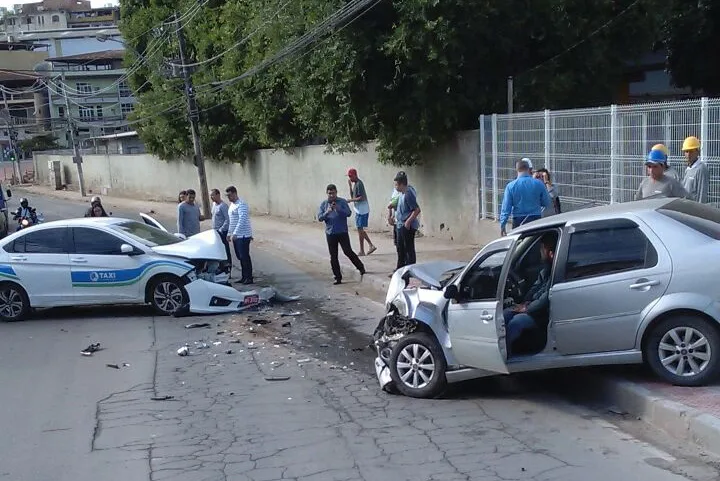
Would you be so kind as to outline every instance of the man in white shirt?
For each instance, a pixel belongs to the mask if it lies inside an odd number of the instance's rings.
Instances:
[[[240,262],[242,273],[240,283],[245,284],[253,284],[253,280],[252,263],[250,255],[250,244],[252,240],[252,229],[251,225],[248,205],[238,197],[237,190],[234,186],[228,186],[225,191],[230,203],[229,210],[229,226],[227,238],[229,242],[232,242],[235,253]]]
[[[212,224],[213,228],[220,236],[225,247],[227,257],[227,261],[232,269],[232,258],[228,241],[229,227],[229,208],[222,200],[220,191],[217,189],[212,189],[210,197],[213,203],[212,210]]]

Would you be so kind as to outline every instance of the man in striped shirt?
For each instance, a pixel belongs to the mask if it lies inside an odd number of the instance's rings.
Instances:
[[[239,283],[246,284],[253,284],[252,262],[250,255],[250,244],[252,240],[252,229],[251,225],[248,204],[238,197],[237,190],[234,186],[228,186],[225,191],[230,203],[229,210],[229,226],[227,240],[232,243],[235,253],[240,262],[242,275]]]

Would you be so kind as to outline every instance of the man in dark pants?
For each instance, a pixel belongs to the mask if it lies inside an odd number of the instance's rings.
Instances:
[[[408,265],[416,264],[415,237],[419,225],[419,221],[418,217],[421,211],[417,201],[416,192],[414,188],[408,185],[408,179],[404,172],[400,172],[394,179],[395,184],[395,188],[400,194],[398,198],[396,210],[397,252],[398,256],[397,263],[397,269]]]
[[[517,178],[509,183],[505,188],[502,204],[500,218],[501,236],[507,235],[506,226],[508,219],[512,216],[512,227],[516,228],[541,218],[543,209],[552,207],[552,201],[543,182],[531,176],[531,163],[528,158],[524,158],[516,163]]]
[[[347,220],[351,215],[351,211],[349,205],[345,199],[337,197],[337,187],[333,184],[329,184],[326,189],[327,199],[320,204],[318,215],[318,221],[324,222],[326,226],[325,231],[330,257],[331,267],[335,280],[334,285],[342,284],[342,274],[338,258],[339,248],[341,248],[344,254],[360,272],[361,276],[365,274],[365,269],[363,264],[357,255],[352,249],[349,236]]]

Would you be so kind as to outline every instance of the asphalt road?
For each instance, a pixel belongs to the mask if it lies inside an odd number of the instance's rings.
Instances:
[[[707,481],[719,479],[714,460],[690,449],[676,451],[655,432],[623,431],[593,410],[571,404],[538,385],[499,378],[461,386],[443,400],[417,400],[381,393],[370,369],[367,339],[346,327],[355,324],[365,326],[380,315],[380,306],[363,297],[350,283],[342,290],[333,289],[326,280],[315,278],[283,259],[283,253],[264,247],[252,251],[260,282],[303,297],[302,301],[246,315],[177,319],[152,316],[148,309],[135,307],[47,310],[24,322],[0,324],[0,481],[210,480],[269,481],[284,479],[310,481],[526,480]],[[47,219],[82,215],[88,203],[30,198]],[[95,341],[106,348],[90,357],[80,356],[80,350]],[[193,321],[211,322],[209,329],[185,329],[183,325]],[[137,214],[112,205],[113,215],[136,218]],[[175,350],[188,343],[192,355],[179,358]],[[165,401],[151,401],[151,397],[173,396]],[[170,228],[173,219],[158,219]]]

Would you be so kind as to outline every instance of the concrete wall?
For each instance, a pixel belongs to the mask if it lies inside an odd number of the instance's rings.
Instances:
[[[292,155],[281,151],[263,150],[255,153],[253,159],[244,164],[212,161],[207,163],[209,187],[222,189],[233,183],[254,211],[292,219],[312,220],[320,203],[325,197],[327,183],[336,183],[342,197],[349,197],[346,173],[349,167],[356,167],[366,186],[371,207],[370,229],[385,229],[386,206],[393,188],[392,180],[398,168],[378,163],[374,144],[368,144],[367,151],[351,154],[326,154],[324,145],[296,149]],[[427,235],[453,237],[455,241],[474,242],[478,237],[478,131],[460,132],[452,141],[428,154],[425,166],[404,168],[417,191],[422,211],[422,231]],[[83,165],[86,187],[96,193],[159,200],[175,199],[179,190],[190,188],[198,189],[197,171],[192,163],[179,161],[165,162],[147,154],[139,155],[85,155]],[[35,153],[36,182],[48,184],[48,160],[58,160],[63,163],[64,181],[70,189],[77,189],[77,172],[70,156]]]

